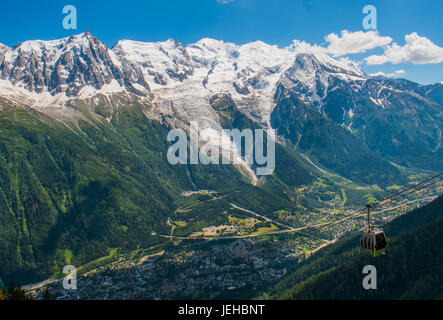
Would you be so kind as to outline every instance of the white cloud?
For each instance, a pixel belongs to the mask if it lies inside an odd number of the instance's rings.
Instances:
[[[369,75],[374,77],[378,76],[389,77],[395,77],[406,74],[405,70],[397,70],[392,73],[376,72],[378,73],[369,74]]]
[[[430,40],[425,37],[420,36],[415,32],[404,37],[406,42],[404,46],[394,43],[386,48],[383,55],[373,55],[364,59],[368,65],[377,65],[389,62],[395,64],[405,62],[409,62],[415,64],[422,64],[443,63],[443,48],[436,45]]]
[[[222,4],[227,4],[236,0],[217,0],[217,3]]]
[[[372,31],[362,32],[364,31],[350,32],[344,29],[340,35],[332,33],[324,37],[326,45],[311,44],[305,41],[298,40],[294,40],[292,45],[288,48],[298,53],[321,54],[327,54],[336,57],[340,57],[353,54],[363,53],[376,48],[384,48],[384,53],[380,55],[373,55],[363,58],[367,65],[379,65],[389,62],[395,64],[406,62],[417,64],[424,64],[443,63],[443,47],[440,47],[427,38],[420,36],[415,32],[405,36],[406,43],[402,46],[394,42],[390,36],[380,36],[377,31]],[[389,74],[386,76],[396,76],[401,74]]]
[[[374,48],[386,46],[392,42],[392,38],[379,36],[378,32],[374,31],[362,32],[364,31],[350,32],[344,29],[340,36],[334,33],[329,34],[325,37],[325,41],[329,43],[327,47],[320,46],[316,44],[312,45],[304,41],[294,40],[291,49],[299,53],[324,53],[329,54],[335,57],[338,57],[351,54],[363,53]]]
[[[324,38],[329,44],[326,51],[336,57],[351,54],[363,53],[369,50],[379,47],[386,46],[392,42],[392,38],[387,36],[385,37],[379,36],[378,32],[374,31],[363,32],[363,31],[354,32],[350,32],[344,29],[341,33],[341,37],[333,32]]]
[[[293,40],[293,42],[289,49],[297,53],[317,54],[320,53],[326,53],[326,48],[320,46],[315,44],[313,45],[307,42],[298,40]]]

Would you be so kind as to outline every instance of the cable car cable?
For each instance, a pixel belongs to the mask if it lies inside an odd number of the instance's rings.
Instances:
[[[413,186],[406,188],[382,200],[373,203],[373,206],[379,206],[380,204],[384,204],[383,205],[392,201],[398,196],[402,195],[405,192],[410,190],[415,189],[419,186],[429,181],[431,181],[439,177],[443,176],[443,172],[429,178],[418,183]],[[425,186],[428,186],[438,182],[442,180],[443,179],[438,179],[438,180],[431,183]]]
[[[431,185],[443,180],[443,177],[435,181],[432,181],[437,178],[443,176],[443,172],[438,174],[425,180],[418,183],[413,186],[404,189],[382,200],[370,204],[372,208],[379,206],[383,203],[383,205],[391,202],[397,200],[404,198],[408,195],[423,189]],[[363,212],[368,207],[354,210],[349,213],[345,214],[345,218],[333,221],[317,224],[309,225],[305,226],[303,230],[312,229],[316,229],[322,227],[326,227],[330,225],[339,223],[344,220]],[[299,233],[305,236],[320,239],[318,236],[309,233],[305,231],[299,230],[294,230],[293,233]],[[389,211],[390,209],[374,212],[371,213],[376,214],[382,212]],[[386,238],[385,233],[381,230],[377,230],[377,232],[382,231],[385,239]],[[423,185],[424,183],[431,181],[433,182]],[[408,193],[404,194],[406,191],[410,191]]]

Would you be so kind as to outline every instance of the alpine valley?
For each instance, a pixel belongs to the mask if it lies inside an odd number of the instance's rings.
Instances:
[[[46,280],[55,284],[63,275],[63,266],[73,264],[84,278],[76,298],[218,298],[238,292],[238,297],[251,296],[256,288],[281,278],[291,266],[321,247],[364,227],[364,217],[347,218],[347,212],[443,170],[443,84],[423,85],[406,80],[367,75],[353,62],[320,54],[299,53],[293,47],[281,48],[258,41],[241,45],[206,38],[186,46],[174,39],[153,43],[121,40],[111,49],[87,31],[79,35],[52,41],[26,41],[11,48],[0,45],[0,285],[11,280],[25,285]],[[167,159],[169,130],[179,128],[189,133],[191,121],[197,121],[200,129],[267,129],[267,139],[275,139],[275,172],[268,176],[256,176],[256,168],[245,162],[240,151],[231,155],[240,159],[240,164],[199,164],[171,165]],[[418,195],[411,195],[407,204],[376,216],[376,223],[385,224],[408,210],[430,202],[443,187],[438,185]],[[294,232],[297,228],[336,221],[322,228]],[[36,291],[42,284],[28,287]]]

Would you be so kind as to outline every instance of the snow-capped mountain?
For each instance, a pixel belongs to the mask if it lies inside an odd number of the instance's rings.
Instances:
[[[203,39],[184,48],[178,41],[170,40],[160,43],[143,43],[126,40],[121,41],[112,49],[116,54],[136,63],[143,69],[145,78],[156,95],[164,104],[166,100],[181,104],[178,108],[182,110],[188,109],[187,102],[198,102],[200,108],[204,105],[208,105],[209,98],[213,95],[222,92],[229,92],[233,99],[242,111],[268,128],[270,114],[275,106],[274,95],[279,83],[298,91],[307,102],[316,102],[320,107],[322,98],[327,92],[320,93],[321,90],[327,90],[329,76],[349,81],[368,79],[366,75],[353,63],[334,60],[326,55],[298,55],[289,48],[279,48],[259,41],[239,46],[231,43],[210,39]],[[159,112],[163,111],[160,107]]]
[[[156,116],[178,112],[191,117],[195,116],[194,108],[198,108],[201,115],[204,108],[209,106],[209,100],[212,95],[222,92],[229,92],[241,110],[264,126],[269,128],[269,116],[275,106],[274,97],[278,82],[298,90],[306,101],[320,105],[330,75],[347,80],[366,79],[365,75],[354,65],[335,60],[325,55],[298,55],[289,48],[279,48],[259,41],[239,46],[231,43],[210,39],[203,39],[186,47],[176,40],[170,39],[164,42],[148,43],[126,40],[119,41],[111,50],[88,32],[79,35],[52,41],[27,41],[10,48],[0,45],[0,95],[11,97],[18,96],[35,105],[64,105],[68,100],[90,97],[96,94],[111,94],[123,91],[146,97],[151,88],[156,98],[157,110],[153,110]],[[211,109],[202,115],[213,117]]]
[[[294,56],[291,52],[259,42],[249,44],[241,46],[211,39],[203,39],[196,43],[185,47],[175,40],[171,39],[165,42],[155,43],[144,43],[126,40],[118,42],[113,50],[118,56],[134,62],[140,67],[156,98],[154,113],[164,115],[172,113],[176,116],[182,116],[187,120],[196,116],[215,118],[209,102],[210,98],[215,94],[222,92],[229,92],[240,108],[250,115],[267,124],[266,118],[272,110],[273,104],[273,95],[283,71],[289,68]]]
[[[375,104],[382,104],[379,90],[374,89],[374,83],[383,83],[384,89],[411,92],[405,87],[393,88],[393,82],[387,87],[386,78],[369,76],[362,72],[356,64],[346,59],[336,60],[324,54],[297,54],[291,47],[281,48],[258,41],[241,45],[206,38],[185,47],[178,40],[170,39],[164,42],[149,43],[126,40],[119,41],[111,50],[87,31],[79,35],[52,41],[26,41],[10,48],[0,44],[0,95],[11,96],[18,94],[31,97],[43,104],[48,103],[57,103],[64,104],[66,100],[91,96],[97,93],[105,94],[126,91],[142,96],[152,90],[161,101],[178,96],[191,100],[197,97],[206,97],[206,102],[211,95],[222,92],[229,92],[242,111],[265,124],[275,105],[274,96],[278,83],[290,89],[304,101],[321,110],[329,93],[333,92],[346,82],[353,91],[361,91],[367,80],[372,79],[372,88],[367,90]]]
[[[87,104],[112,103],[113,99],[97,100],[95,96],[106,97],[122,94],[130,99],[145,99],[150,107],[144,112],[149,118],[163,122],[172,127],[189,128],[190,120],[200,120],[202,130],[208,127],[217,131],[221,130],[218,112],[212,108],[210,101],[213,96],[221,93],[229,95],[241,112],[267,129],[271,128],[271,116],[278,102],[277,93],[279,86],[284,88],[315,109],[356,135],[373,150],[382,154],[393,154],[389,150],[399,150],[420,141],[419,145],[429,151],[438,152],[442,147],[441,93],[443,85],[424,86],[404,80],[370,76],[361,71],[357,64],[347,59],[334,59],[327,55],[298,53],[293,47],[281,48],[258,41],[242,45],[206,38],[186,46],[174,39],[152,43],[121,40],[111,50],[89,33],[85,32],[76,36],[52,41],[27,41],[10,48],[0,44],[0,96],[36,107],[51,106],[50,115],[61,114],[69,118],[66,106],[72,105],[72,101],[85,100]],[[380,127],[389,127],[394,118],[397,126],[386,131],[386,140],[383,147],[379,146]]]
[[[88,32],[79,35],[52,41],[26,41],[17,45],[12,48],[0,47],[0,92],[7,97],[20,96],[32,104],[40,105],[51,104],[62,104],[67,100],[74,98],[84,98],[99,93],[112,93],[124,90],[141,95],[149,92],[149,87],[144,78],[140,68],[131,62],[117,57],[115,53]]]
[[[315,55],[307,54],[298,54],[292,66],[284,72],[281,82],[285,87],[290,89],[300,97],[304,101],[310,104],[321,111],[324,100],[328,95],[328,93],[336,89],[337,82],[353,83],[356,90],[361,89],[361,84],[365,82],[369,77],[361,71],[355,63],[343,59],[339,61],[332,58],[325,54],[319,54]]]

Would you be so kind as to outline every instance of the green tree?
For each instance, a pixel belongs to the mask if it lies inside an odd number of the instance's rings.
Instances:
[[[0,301],[5,300],[6,300],[6,296],[3,291],[3,290],[0,289]]]
[[[15,287],[15,285],[13,281],[11,279],[10,287],[8,288],[6,298],[7,296],[7,300],[31,300],[32,298],[28,295],[24,289],[22,289],[20,285],[17,287]]]
[[[43,296],[43,300],[51,300],[51,294],[48,288],[46,288],[46,289]]]

